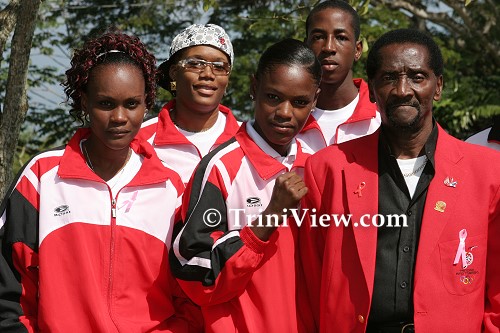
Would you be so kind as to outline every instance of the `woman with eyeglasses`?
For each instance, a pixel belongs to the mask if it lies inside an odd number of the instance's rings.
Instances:
[[[151,143],[160,158],[181,175],[182,181],[186,184],[195,168],[203,156],[222,143],[234,136],[240,125],[233,115],[230,109],[220,104],[228,85],[229,78],[234,60],[233,48],[229,37],[222,27],[212,24],[200,25],[195,23],[185,29],[174,38],[170,48],[170,58],[159,66],[158,85],[171,92],[175,98],[163,106],[158,116],[145,122],[139,134],[144,139]]]
[[[306,160],[314,151],[301,143],[319,127],[311,115],[320,91],[321,65],[311,49],[302,41],[286,39],[272,45],[262,54],[250,88],[254,105],[254,119],[244,123],[234,137],[203,158],[183,193],[182,212],[183,224],[179,233],[173,236],[173,244],[170,250],[170,267],[179,284],[190,298],[201,307],[205,324],[205,333],[244,332],[248,333],[275,332],[301,333],[303,322],[297,308],[308,304],[296,304],[296,292],[302,292],[303,288],[295,277],[298,222],[297,208],[300,200],[308,191],[301,177]]]

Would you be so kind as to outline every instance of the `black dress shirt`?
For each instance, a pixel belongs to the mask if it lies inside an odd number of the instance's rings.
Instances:
[[[434,156],[438,132],[436,124],[423,148],[428,160],[418,181],[413,197],[411,198],[407,185],[398,165],[396,158],[391,152],[382,128],[379,141],[379,158],[378,163],[379,173],[378,208],[379,214],[385,216],[393,214],[406,214],[408,227],[391,227],[385,226],[378,228],[377,241],[375,276],[372,302],[368,322],[374,324],[401,322],[413,322],[413,285],[415,265],[422,219],[428,187],[435,173],[435,163]]]

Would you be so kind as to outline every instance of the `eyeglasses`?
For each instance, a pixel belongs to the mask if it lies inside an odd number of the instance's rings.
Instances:
[[[213,74],[217,76],[228,76],[231,70],[231,66],[227,62],[219,61],[212,62],[199,59],[195,58],[189,58],[181,60],[177,63],[185,69],[192,72],[200,73],[205,70],[205,66],[210,66]]]

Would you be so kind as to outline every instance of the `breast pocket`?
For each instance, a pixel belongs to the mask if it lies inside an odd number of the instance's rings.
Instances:
[[[487,238],[484,234],[479,236],[467,237],[465,243],[466,259],[467,267],[463,267],[462,258],[456,265],[454,262],[459,244],[459,240],[457,240],[439,243],[439,248],[441,263],[441,272],[444,285],[448,292],[454,295],[465,295],[484,287],[486,263],[487,243]]]

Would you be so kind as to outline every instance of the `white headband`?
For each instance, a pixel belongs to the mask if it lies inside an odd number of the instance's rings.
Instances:
[[[110,50],[105,52],[104,52],[97,55],[96,59],[98,59],[103,56],[109,53],[122,53],[126,54],[126,52],[119,50]]]

